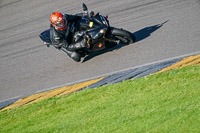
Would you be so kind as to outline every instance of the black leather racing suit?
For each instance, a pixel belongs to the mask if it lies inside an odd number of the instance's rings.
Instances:
[[[64,18],[65,16],[68,22],[67,29],[65,30],[60,30],[55,28],[54,26],[50,25],[50,38],[54,46],[59,49],[63,47],[64,49],[65,47],[65,51],[69,57],[70,57],[74,60],[78,62],[80,61],[81,57],[85,56],[77,52],[78,49],[85,48],[86,46],[86,40],[83,38],[84,34],[82,33],[77,34],[75,41],[73,41],[73,39],[74,33],[78,31],[77,26],[78,23],[77,23],[81,18],[81,16],[71,15],[66,14],[65,13]]]

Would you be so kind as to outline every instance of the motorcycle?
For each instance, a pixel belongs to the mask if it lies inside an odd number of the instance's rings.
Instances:
[[[126,30],[117,28],[110,26],[108,18],[108,16],[104,16],[99,13],[96,13],[96,14],[92,11],[88,11],[88,10],[87,6],[83,3],[82,6],[84,13],[75,14],[82,16],[82,19],[78,22],[79,26],[79,30],[77,33],[78,35],[80,31],[84,31],[85,38],[87,38],[87,42],[88,48],[86,49],[84,48],[77,51],[78,52],[79,52],[82,54],[88,55],[91,53],[111,48],[119,44],[124,44],[126,45],[135,42],[135,37],[133,34]],[[52,43],[50,39],[50,31],[48,30],[46,30],[40,34],[40,37],[44,44],[48,46],[48,47],[53,44]],[[66,50],[63,46],[60,50],[61,50],[64,52],[66,52]]]

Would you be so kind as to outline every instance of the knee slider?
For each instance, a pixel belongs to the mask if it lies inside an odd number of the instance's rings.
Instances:
[[[79,53],[75,52],[74,51],[71,55],[71,57],[74,61],[79,62],[80,62],[81,56]]]

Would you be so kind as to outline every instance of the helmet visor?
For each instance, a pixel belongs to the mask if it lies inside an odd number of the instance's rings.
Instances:
[[[60,29],[66,29],[67,27],[67,21],[65,17],[63,17],[63,20],[59,22],[59,20],[56,24],[56,28],[57,27]]]

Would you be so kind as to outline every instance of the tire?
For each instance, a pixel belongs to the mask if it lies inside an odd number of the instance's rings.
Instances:
[[[114,26],[111,30],[111,32],[112,36],[116,39],[114,40],[120,40],[120,43],[126,44],[130,44],[135,42],[136,39],[134,35],[130,32],[126,30],[122,29],[114,28]]]

